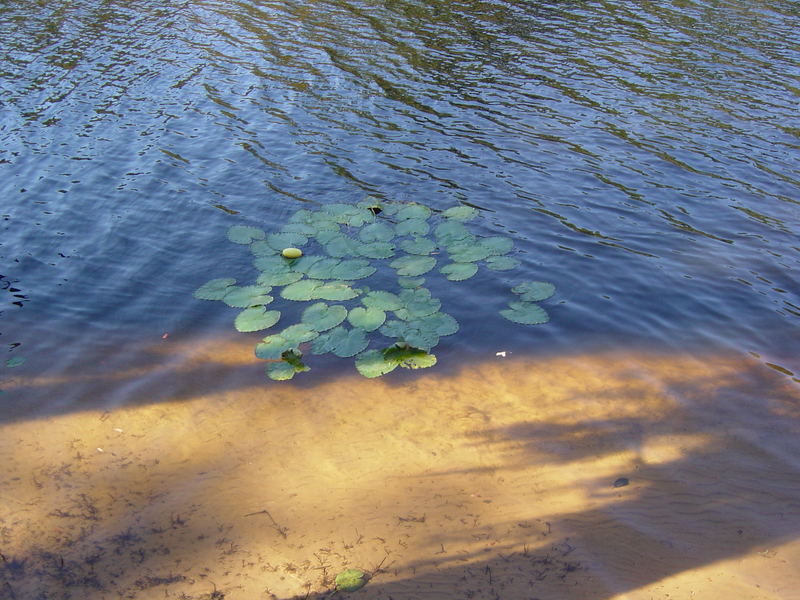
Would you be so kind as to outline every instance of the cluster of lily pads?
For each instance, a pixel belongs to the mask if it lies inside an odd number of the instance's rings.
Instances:
[[[437,213],[418,203],[380,202],[368,200],[357,204],[329,204],[317,210],[299,209],[278,233],[268,233],[256,227],[236,225],[227,230],[230,242],[249,246],[258,275],[251,285],[237,285],[235,278],[213,278],[194,292],[195,298],[221,301],[240,310],[233,325],[241,332],[262,331],[278,324],[282,312],[270,308],[277,287],[282,299],[310,303],[302,312],[298,322],[265,337],[255,348],[256,356],[267,361],[267,375],[274,380],[291,379],[296,373],[308,370],[302,359],[305,352],[355,358],[356,369],[366,377],[377,377],[400,367],[416,369],[433,366],[437,359],[431,352],[441,337],[457,333],[460,324],[450,315],[441,311],[441,301],[426,288],[424,275],[436,269],[450,281],[465,281],[476,274],[480,263],[497,272],[517,268],[519,261],[509,255],[515,246],[511,238],[500,236],[478,237],[465,225],[479,214],[474,208],[461,205]],[[553,295],[554,285],[543,282],[526,282],[511,288],[519,298],[500,314],[515,323],[534,324],[547,322],[548,314],[537,303]],[[393,290],[373,290],[361,283],[386,266],[393,269],[398,286]],[[368,349],[373,331],[390,340],[377,349]]]

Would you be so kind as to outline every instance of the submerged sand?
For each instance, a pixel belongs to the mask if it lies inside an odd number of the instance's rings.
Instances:
[[[373,576],[353,599],[445,599],[787,599],[798,598],[800,550],[800,390],[794,379],[743,357],[608,353],[552,357],[490,356],[455,372],[437,371],[367,380],[350,374],[308,384],[270,382],[254,376],[250,343],[194,339],[190,345],[171,342],[149,350],[157,365],[124,371],[116,367],[56,377],[18,377],[6,386],[5,402],[70,396],[69,408],[3,422],[0,433],[3,469],[0,484],[0,598],[275,599],[329,597],[336,573],[355,566]],[[229,375],[225,385],[214,385],[223,372]],[[122,387],[126,401],[114,407]]]

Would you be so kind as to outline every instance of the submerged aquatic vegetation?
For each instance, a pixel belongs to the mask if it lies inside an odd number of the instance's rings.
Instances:
[[[441,311],[442,300],[433,296],[423,275],[442,276],[453,283],[471,279],[482,265],[493,271],[510,271],[520,264],[510,253],[515,249],[512,238],[501,236],[482,237],[471,232],[466,224],[480,216],[476,208],[459,205],[438,213],[419,203],[379,202],[371,200],[351,205],[340,203],[326,205],[318,210],[299,209],[279,232],[269,234],[255,227],[236,225],[229,228],[227,236],[234,243],[249,246],[258,275],[251,285],[238,285],[234,278],[214,278],[193,292],[197,299],[221,301],[240,310],[233,323],[240,332],[254,332],[271,328],[281,320],[282,311],[266,309],[276,297],[295,302],[309,302],[298,322],[263,338],[254,350],[257,357],[267,361],[266,374],[274,380],[289,380],[297,373],[310,370],[303,362],[303,352],[355,358],[356,369],[367,378],[379,377],[399,367],[412,369],[427,368],[437,363],[432,351],[442,337],[455,334],[460,326],[453,316]],[[516,284],[510,291],[518,297],[499,313],[510,321],[525,325],[543,323],[550,319],[544,309],[536,303],[551,297],[556,289],[551,283],[534,281]],[[384,277],[391,272],[398,283],[394,290],[372,289],[363,284],[379,271]],[[370,348],[371,342],[388,337],[378,348]]]

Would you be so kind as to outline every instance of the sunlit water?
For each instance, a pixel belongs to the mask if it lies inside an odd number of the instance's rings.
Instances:
[[[0,368],[3,455],[9,466],[0,486],[4,576],[0,597],[103,598],[123,594],[208,598],[217,584],[224,593],[299,595],[329,588],[332,575],[353,563],[376,571],[371,597],[486,597],[610,598],[623,593],[662,594],[657,582],[673,578],[672,596],[689,598],[691,569],[741,558],[740,574],[706,589],[744,598],[791,598],[782,561],[798,555],[800,480],[797,385],[800,378],[800,152],[800,9],[795,2],[302,2],[7,3],[0,8],[0,331],[6,360],[24,356],[22,365]],[[431,278],[431,287],[462,327],[435,349],[440,364],[425,374],[396,373],[378,381],[358,380],[351,359],[317,358],[295,385],[269,382],[251,350],[262,334],[235,334],[235,309],[194,299],[191,292],[211,277],[255,278],[250,255],[224,237],[230,225],[253,225],[276,232],[298,208],[362,200],[368,195],[445,209],[463,202],[480,209],[476,232],[514,237],[521,268],[453,284]],[[531,278],[555,283],[548,324],[522,328],[499,317],[511,285]],[[267,509],[280,525],[253,529],[245,514]],[[538,578],[545,557],[558,568]],[[772,558],[769,577],[757,561]],[[250,488],[268,500],[246,500]],[[525,488],[520,474],[542,483]],[[116,552],[116,572],[103,552]],[[529,591],[528,580],[552,587]]]

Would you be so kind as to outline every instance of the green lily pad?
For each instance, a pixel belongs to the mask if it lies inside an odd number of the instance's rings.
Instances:
[[[316,263],[327,258],[327,257],[316,255],[305,255],[297,259],[292,260],[290,265],[288,259],[280,258],[287,263],[287,268],[292,271],[307,274]]]
[[[323,245],[324,249],[330,256],[340,258],[351,256],[359,254],[361,244],[357,241],[345,235],[342,235]]]
[[[323,281],[304,279],[288,285],[284,287],[280,294],[284,299],[296,301],[307,301],[318,297],[316,294],[316,290],[323,285]]]
[[[265,237],[265,232],[258,228],[249,226],[235,225],[229,228],[227,232],[227,236],[230,241],[235,243],[244,245],[249,244],[255,240],[263,240]]]
[[[319,336],[319,331],[310,324],[302,322],[291,326],[284,329],[280,334],[288,343],[290,343],[292,348],[299,346],[302,343],[310,341]]]
[[[395,361],[386,359],[382,350],[370,350],[357,355],[355,362],[355,366],[361,375],[368,378],[375,378],[386,374],[398,367],[399,363]]]
[[[229,292],[231,287],[236,283],[236,280],[232,278],[218,278],[210,280],[194,291],[193,296],[198,299],[205,300],[221,300]]]
[[[255,352],[256,357],[266,360],[272,360],[281,359],[282,353],[297,346],[279,334],[264,337],[262,342],[256,345]]]
[[[520,265],[520,261],[514,258],[503,256],[491,256],[485,260],[487,268],[497,271],[502,271],[511,270],[518,267]]]
[[[367,332],[373,331],[379,328],[385,322],[386,316],[384,311],[374,308],[367,308],[357,307],[350,310],[347,318],[353,327],[360,328]]]
[[[257,257],[272,256],[276,255],[278,251],[269,245],[266,241],[262,240],[258,240],[251,243],[250,248],[252,254]]]
[[[514,244],[513,240],[510,238],[502,236],[495,236],[491,237],[485,238],[480,241],[481,246],[488,249],[491,253],[491,255],[496,256],[505,255],[513,250]]]
[[[329,282],[321,285],[314,289],[314,294],[312,298],[333,301],[342,301],[351,299],[357,297],[361,293],[345,283],[337,282]]]
[[[296,282],[303,278],[303,274],[298,272],[289,271],[275,273],[267,272],[263,272],[257,277],[256,282],[257,285],[270,286],[278,287],[279,286],[284,286]]]
[[[363,243],[358,246],[356,253],[367,258],[378,259],[382,259],[391,258],[394,254],[394,245],[388,242],[374,241],[376,242]]]
[[[338,227],[337,224],[337,228],[332,230],[323,230],[319,231],[316,235],[316,240],[322,245],[330,243],[343,237],[344,235]]]
[[[348,281],[366,278],[375,273],[377,269],[371,265],[368,261],[361,259],[352,259],[343,261],[334,267],[328,277],[332,279],[348,280]]]
[[[426,236],[429,232],[430,229],[428,223],[422,219],[408,219],[410,220],[401,221],[396,225],[395,230],[398,236],[408,235],[419,236]]]
[[[270,303],[274,299],[267,294],[271,291],[271,287],[265,286],[252,285],[250,286],[231,286],[228,291],[222,299],[228,306],[240,308],[246,308],[252,306],[265,305]]]
[[[407,289],[411,289],[421,287],[425,282],[425,278],[421,277],[416,278],[412,277],[398,277],[398,285],[402,288]]]
[[[293,265],[289,264],[291,262],[276,253],[270,256],[262,256],[255,259],[254,262],[255,267],[260,271],[267,273],[285,273],[293,270]]]
[[[415,204],[409,204],[399,209],[395,216],[398,221],[413,220],[419,220],[423,221],[427,220],[431,213],[431,210],[426,206],[414,203]]]
[[[546,311],[537,304],[533,302],[518,301],[509,303],[510,309],[501,310],[500,313],[503,317],[513,322],[523,324],[541,324],[549,321],[549,317]]]
[[[436,364],[436,357],[421,349],[412,347],[407,344],[402,343],[398,343],[383,351],[384,356],[387,360],[394,361],[401,367],[415,369],[431,367]]]
[[[388,242],[394,238],[395,234],[394,229],[388,224],[381,222],[376,222],[363,227],[359,233],[359,237],[361,241],[366,243],[379,241],[380,242]]]
[[[457,244],[446,247],[451,259],[455,262],[464,263],[473,262],[486,259],[492,254],[491,248],[478,244]]]
[[[400,242],[400,247],[406,252],[410,254],[421,255],[430,255],[436,248],[436,244],[428,238],[415,237],[415,238],[408,240],[404,240]]]
[[[359,569],[348,569],[336,575],[335,582],[335,590],[343,592],[350,592],[355,591],[361,588],[368,582],[368,574]]]
[[[252,332],[262,330],[271,327],[277,323],[281,314],[279,311],[269,310],[262,306],[255,306],[246,309],[240,312],[235,319],[234,325],[237,330],[241,332]]]
[[[422,330],[429,330],[435,333],[439,336],[445,336],[455,334],[459,329],[459,325],[456,319],[447,313],[437,312],[408,323],[410,325]]]
[[[267,375],[272,379],[278,381],[284,381],[292,379],[296,373],[310,370],[309,368],[301,363],[298,365],[289,363],[285,361],[269,363],[266,368]]]
[[[455,281],[462,281],[470,278],[476,274],[478,270],[478,266],[470,261],[465,263],[451,263],[442,267],[439,271],[446,276],[448,280]]]
[[[461,205],[461,206],[452,207],[442,212],[443,217],[456,221],[465,222],[470,220],[477,214],[477,210],[468,206]]]
[[[435,266],[436,262],[436,258],[429,256],[408,255],[396,259],[390,263],[391,267],[397,270],[398,275],[414,277],[425,274]]]
[[[438,224],[434,231],[434,234],[439,243],[445,245],[451,244],[459,240],[467,239],[472,236],[468,229],[462,223],[455,221],[448,221]]]
[[[316,279],[328,279],[333,278],[331,274],[333,270],[342,260],[338,258],[324,258],[317,261],[308,268],[306,272],[309,278]]]
[[[396,295],[390,292],[380,290],[376,291],[369,291],[361,300],[362,304],[368,308],[375,308],[383,311],[392,310],[396,310],[402,308],[404,304],[402,300]]]
[[[287,223],[281,230],[280,234],[299,234],[306,237],[314,237],[317,233],[317,228],[308,223]]]
[[[13,368],[21,365],[25,363],[26,358],[22,356],[14,356],[6,360],[5,365],[9,368]]]
[[[527,302],[536,302],[545,300],[551,297],[555,292],[555,287],[552,283],[537,281],[531,281],[529,282],[524,282],[512,288],[511,291],[516,294],[520,295],[520,299]]]
[[[347,316],[348,312],[344,306],[338,305],[334,305],[330,306],[324,302],[318,302],[308,307],[303,311],[301,321],[316,331],[321,332],[334,328],[343,322]]]
[[[316,354],[322,354],[330,352],[340,357],[351,357],[363,351],[369,343],[363,329],[347,329],[341,325],[321,335],[312,342],[312,351]]]
[[[365,223],[371,223],[375,217],[374,213],[367,209],[354,205],[350,205],[339,203],[336,203],[324,206],[322,210],[329,215],[338,223],[345,224],[354,227],[360,227]]]
[[[279,233],[275,234],[269,234],[266,239],[266,243],[272,248],[277,251],[280,251],[288,247],[295,247],[303,245],[307,243],[307,237],[303,235],[295,233]]]

